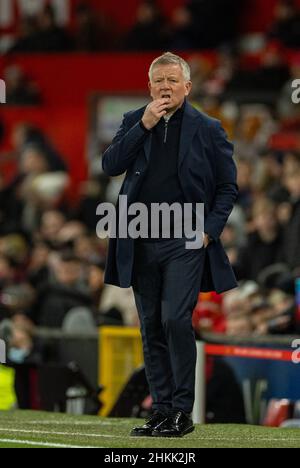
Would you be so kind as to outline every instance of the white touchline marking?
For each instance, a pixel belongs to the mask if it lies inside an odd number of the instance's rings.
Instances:
[[[202,435],[198,438],[192,438],[190,437],[185,440],[196,441],[224,441],[245,442],[249,441],[254,442],[300,442],[300,438],[263,438],[259,437],[247,436],[247,440],[239,437],[207,437]],[[0,428],[0,432],[17,433],[50,435],[69,436],[73,437],[76,436],[82,437],[117,438],[123,439],[127,436],[109,435],[98,434],[88,433],[75,433],[50,431],[28,430],[20,429],[16,429]],[[140,437],[135,437],[136,440]],[[133,438],[127,437],[131,440]],[[140,438],[144,440],[144,438]]]
[[[92,421],[87,422],[75,421],[70,420],[62,421],[49,420],[43,421],[36,420],[28,421],[26,419],[26,424],[39,425],[56,425],[61,426],[71,424],[74,426],[107,426],[124,425],[128,425],[128,421],[114,421],[112,422],[102,421],[90,422]],[[17,423],[18,425],[19,421],[17,420],[11,420],[7,422]]]
[[[37,442],[25,440],[9,439],[1,439],[0,437],[0,443],[14,444],[23,445],[37,446],[53,448],[63,448],[84,449],[90,449],[103,448],[105,447],[79,446],[71,445],[55,443],[46,443],[37,441]]]
[[[34,430],[14,429],[4,428],[0,428],[0,432],[16,433],[33,434],[51,435],[68,436],[90,437],[109,438],[119,438],[123,439],[124,437],[125,436],[111,435],[98,434],[88,433],[79,433],[75,432],[75,433],[68,432],[46,431]]]

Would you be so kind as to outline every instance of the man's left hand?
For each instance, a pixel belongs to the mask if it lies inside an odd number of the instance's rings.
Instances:
[[[204,245],[203,243],[205,250],[208,247],[211,241],[211,240],[208,234],[204,233]]]

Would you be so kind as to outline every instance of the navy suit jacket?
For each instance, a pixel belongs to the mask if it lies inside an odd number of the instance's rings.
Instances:
[[[186,201],[190,203],[205,203],[205,231],[213,240],[207,248],[206,261],[202,283],[199,287],[199,291],[205,292],[214,291],[221,293],[236,287],[237,283],[227,256],[220,241],[220,237],[237,198],[238,193],[236,168],[233,158],[233,145],[229,142],[220,122],[198,111],[187,102],[185,107],[182,124],[178,163],[178,173],[181,185]],[[102,164],[104,172],[110,176],[118,176],[126,172],[126,176],[119,195],[127,195],[129,204],[134,203],[140,190],[149,160],[151,149],[151,132],[144,132],[139,123],[145,111],[145,107],[125,114],[122,124],[110,147],[106,151],[103,156]],[[125,288],[132,286],[132,275],[134,256],[134,239],[110,239],[105,278],[106,283]]]

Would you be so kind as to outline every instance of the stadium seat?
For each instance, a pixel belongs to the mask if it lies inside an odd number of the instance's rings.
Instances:
[[[286,421],[292,418],[293,414],[293,404],[290,400],[284,399],[279,400],[277,399],[272,399],[269,403],[265,419],[263,425],[267,427],[279,427]]]

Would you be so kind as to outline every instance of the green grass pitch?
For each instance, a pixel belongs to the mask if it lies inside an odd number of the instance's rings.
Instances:
[[[130,429],[136,424],[143,421],[124,419],[111,419],[81,416],[76,416],[28,411],[16,411],[14,412],[0,412],[0,448],[76,448],[80,447],[113,448],[202,448],[300,448],[300,430],[274,429],[254,426],[224,425],[211,425],[203,426],[197,425],[195,432],[181,439],[129,438]]]

